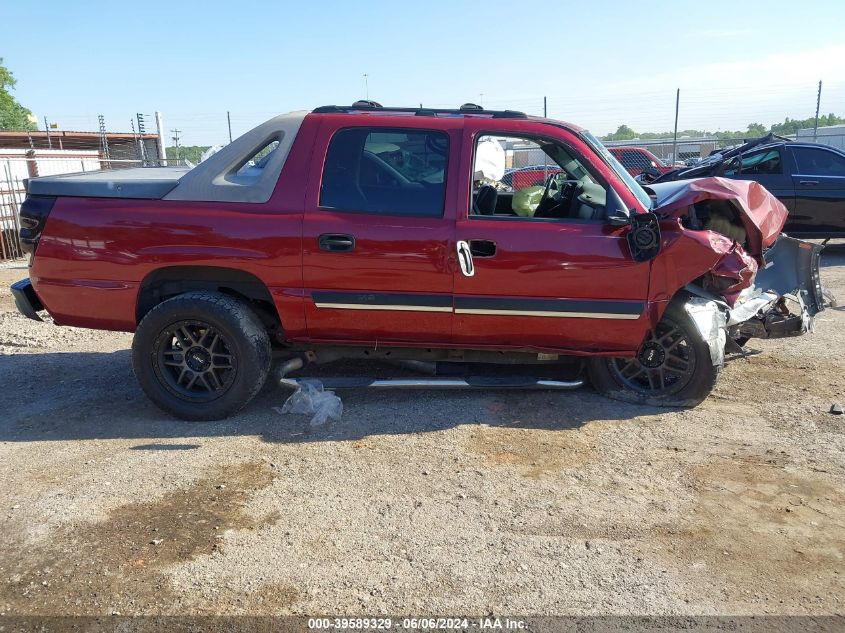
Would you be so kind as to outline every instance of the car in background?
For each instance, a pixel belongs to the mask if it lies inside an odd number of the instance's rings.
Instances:
[[[757,181],[778,198],[787,208],[789,213],[785,227],[788,234],[807,239],[845,238],[845,153],[832,147],[820,144],[796,142],[770,134],[729,149],[716,152],[692,167],[673,170],[659,176],[651,182],[657,183],[711,176]]]
[[[544,165],[533,165],[509,169],[505,173],[500,182],[513,191],[517,191],[532,186],[543,186],[547,180],[548,176],[560,173],[561,169],[556,165]]]
[[[671,171],[673,167],[665,164],[662,160],[645,148],[625,146],[623,147],[617,146],[607,148],[614,156],[632,176],[637,176],[648,170],[661,174]]]

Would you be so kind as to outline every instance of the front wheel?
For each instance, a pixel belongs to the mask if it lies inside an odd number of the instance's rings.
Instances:
[[[692,407],[698,404],[708,396],[714,387],[721,367],[713,365],[708,344],[703,339],[681,303],[671,303],[654,331],[650,333],[634,358],[620,358],[594,357],[589,360],[588,371],[593,386],[603,394],[616,399],[666,406]]]
[[[225,418],[241,409],[256,395],[266,380],[271,365],[271,348],[267,333],[258,317],[245,301],[219,293],[198,291],[176,296],[159,304],[146,315],[137,328],[132,345],[133,367],[137,378],[146,395],[163,410],[185,420],[213,420]]]

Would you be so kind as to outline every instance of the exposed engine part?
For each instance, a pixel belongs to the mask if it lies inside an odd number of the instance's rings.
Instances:
[[[693,205],[704,229],[715,231],[737,242],[745,248],[747,244],[747,232],[734,206],[728,200],[704,200]]]
[[[780,298],[778,294],[773,292],[759,292],[759,289],[751,287],[742,292],[730,312],[728,322],[729,327],[739,325],[764,313],[771,309]]]
[[[800,295],[785,295],[777,300],[771,307],[750,319],[740,324],[738,330],[740,336],[748,338],[781,338],[801,335],[813,329],[813,321],[801,299]]]

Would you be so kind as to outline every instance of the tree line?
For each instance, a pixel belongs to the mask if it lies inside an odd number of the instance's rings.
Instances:
[[[768,127],[760,123],[750,123],[745,130],[708,132],[704,130],[688,129],[678,131],[678,137],[714,137],[720,139],[740,139],[763,136],[771,132],[780,136],[793,135],[800,129],[811,128],[815,125],[815,116],[804,119],[794,119],[786,117],[783,123],[776,123]],[[638,133],[628,126],[623,124],[614,132],[602,137],[602,140],[627,140],[640,139],[647,140],[673,138],[674,132],[648,132]],[[818,127],[845,124],[845,119],[831,113],[819,116]]]
[[[177,158],[177,148],[179,161],[186,160],[195,165],[199,164],[201,156],[211,146],[179,146],[178,148],[172,146],[165,148],[166,158],[170,161],[175,161]]]

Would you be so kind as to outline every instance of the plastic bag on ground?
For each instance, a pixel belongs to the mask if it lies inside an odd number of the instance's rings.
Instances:
[[[312,415],[310,426],[319,426],[325,424],[328,419],[340,420],[343,410],[342,400],[333,391],[325,391],[321,382],[317,380],[306,380],[299,382],[295,391],[285,402],[282,407],[273,407],[280,414],[291,413],[295,414]]]

